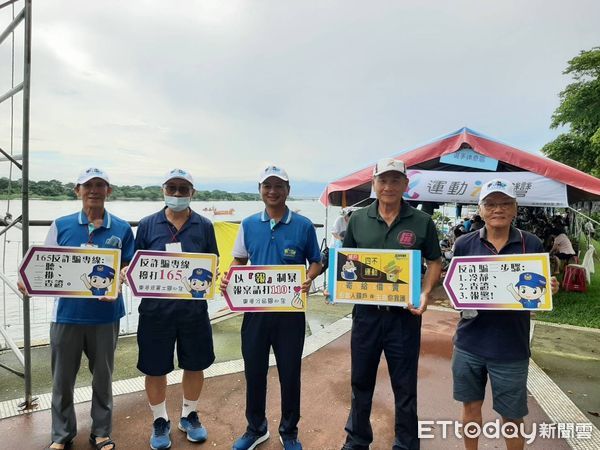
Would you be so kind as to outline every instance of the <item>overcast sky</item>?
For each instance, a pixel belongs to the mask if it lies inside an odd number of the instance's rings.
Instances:
[[[293,182],[307,181],[323,184],[387,156],[398,153],[465,126],[534,153],[559,133],[548,128],[561,91],[571,80],[562,73],[568,61],[582,50],[600,45],[600,4],[597,0],[473,1],[234,0],[134,0],[128,1],[34,0],[31,138],[31,178],[72,181],[84,166],[97,165],[108,171],[115,184],[158,184],[163,173],[176,165],[192,171],[200,188],[252,185],[260,168],[271,162],[287,168]],[[10,88],[10,39],[0,49],[0,93]],[[0,148],[9,149],[9,107],[7,101],[0,106]],[[11,7],[0,10],[2,29],[10,21]],[[8,164],[4,163],[0,176],[8,176]],[[16,35],[18,57],[21,34]],[[20,124],[15,124],[17,139],[20,135]]]

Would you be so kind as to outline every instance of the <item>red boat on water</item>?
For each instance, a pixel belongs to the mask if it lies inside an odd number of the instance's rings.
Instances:
[[[203,211],[210,212],[214,215],[231,215],[235,214],[235,210],[236,209],[232,208],[225,210],[221,210],[215,209],[217,208],[213,206],[209,208],[203,208]]]

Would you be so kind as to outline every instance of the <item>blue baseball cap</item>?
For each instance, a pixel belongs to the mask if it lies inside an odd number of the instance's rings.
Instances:
[[[545,288],[547,283],[546,278],[539,274],[531,272],[525,272],[520,275],[519,280],[516,286],[528,286],[532,288],[542,287]]]
[[[89,275],[91,277],[96,276],[106,278],[110,278],[114,279],[115,273],[114,269],[111,267],[104,265],[101,264],[93,266],[92,270]]]
[[[212,282],[213,276],[211,272],[205,269],[199,268],[193,270],[192,275],[190,275],[188,279],[191,281],[192,280],[196,280],[208,282]]]

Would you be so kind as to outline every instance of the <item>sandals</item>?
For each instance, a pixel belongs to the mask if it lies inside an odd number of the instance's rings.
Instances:
[[[63,450],[67,450],[71,449],[73,445],[73,441],[72,440],[62,444],[64,445]],[[52,444],[57,444],[57,443],[53,441],[45,447],[44,450],[59,450],[53,447],[52,448]]]
[[[109,450],[114,450],[116,449],[116,445],[114,441],[109,437],[104,440],[97,443],[96,440],[97,435],[91,434],[90,433],[89,441],[91,445],[95,447],[96,450],[101,450],[106,446],[112,445],[112,449]]]

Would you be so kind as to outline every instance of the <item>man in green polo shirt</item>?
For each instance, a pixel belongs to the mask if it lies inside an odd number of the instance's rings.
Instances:
[[[427,269],[423,278],[419,308],[409,304],[408,308],[358,304],[354,306],[351,340],[351,378],[352,392],[351,409],[345,429],[348,435],[342,450],[367,450],[373,439],[370,417],[372,400],[381,353],[385,353],[395,400],[395,441],[392,449],[419,449],[417,407],[417,373],[420,342],[421,316],[426,311],[431,291],[440,278],[441,270],[441,255],[436,228],[429,215],[410,206],[402,197],[408,186],[405,165],[402,161],[387,158],[378,161],[373,174],[373,186],[377,200],[368,207],[354,213],[349,222],[343,246],[352,248],[421,250]]]

